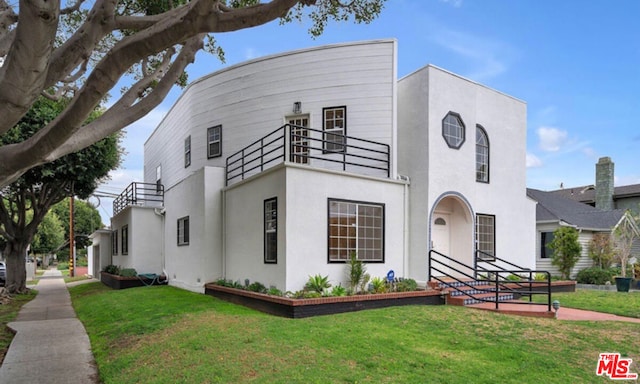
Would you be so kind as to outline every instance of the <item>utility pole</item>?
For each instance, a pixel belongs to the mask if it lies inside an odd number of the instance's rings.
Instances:
[[[74,278],[75,274],[74,272],[75,268],[75,256],[74,252],[75,250],[75,246],[74,225],[73,227],[74,219],[74,204],[73,185],[72,188],[72,193],[70,197],[70,203],[69,201],[70,211],[69,234],[70,259],[69,260],[69,276]]]

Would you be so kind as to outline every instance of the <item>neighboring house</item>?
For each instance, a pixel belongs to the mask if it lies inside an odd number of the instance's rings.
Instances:
[[[636,214],[640,213],[640,184],[622,186],[614,187],[614,164],[610,157],[601,157],[596,165],[595,184],[583,186],[567,188],[551,191],[552,192],[573,200],[606,210],[619,209],[630,209]]]
[[[423,283],[428,279],[428,253],[433,248],[473,267],[476,248],[528,268],[535,267],[535,204],[526,195],[526,103],[436,67],[428,66],[397,80],[397,41],[381,40],[318,47],[260,58],[219,70],[190,84],[145,144],[144,183],[133,184],[114,203],[111,263],[135,269],[140,273],[166,273],[171,285],[203,293],[205,284],[220,278],[257,281],[287,291],[301,290],[310,275],[328,275],[332,284],[347,283],[345,262],[353,251],[366,263],[370,276],[384,276],[390,270]]]
[[[593,262],[589,256],[588,249],[590,241],[596,233],[604,233],[608,234],[623,220],[628,220],[623,209],[605,211],[564,197],[560,194],[532,189],[527,189],[528,196],[537,202],[536,213],[536,269],[549,271],[553,275],[559,275],[558,268],[551,263],[553,252],[548,245],[553,239],[554,231],[560,227],[567,226],[576,228],[580,234],[578,240],[582,247],[581,257],[571,271],[571,277],[575,277],[579,270],[593,266]]]

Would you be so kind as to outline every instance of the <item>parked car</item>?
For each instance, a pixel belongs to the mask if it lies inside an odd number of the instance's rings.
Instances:
[[[0,262],[0,283],[3,287],[5,285],[6,281],[6,266],[4,262]]]

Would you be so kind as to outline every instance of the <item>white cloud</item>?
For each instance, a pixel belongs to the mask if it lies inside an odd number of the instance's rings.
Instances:
[[[440,0],[440,2],[449,4],[456,8],[460,8],[462,6],[463,2],[463,0]]]
[[[526,167],[529,168],[534,168],[541,167],[543,164],[542,160],[533,154],[527,152],[526,157]]]
[[[549,152],[557,152],[561,149],[562,145],[566,143],[568,138],[568,133],[565,131],[556,128],[543,126],[543,127],[538,128],[537,133],[539,140],[539,145],[542,150]]]
[[[474,66],[463,75],[476,81],[484,81],[502,74],[508,70],[508,63],[515,54],[515,50],[511,47],[501,41],[493,40],[475,35],[440,27],[432,32],[432,38],[435,43],[448,50],[462,57],[464,63],[470,63]]]

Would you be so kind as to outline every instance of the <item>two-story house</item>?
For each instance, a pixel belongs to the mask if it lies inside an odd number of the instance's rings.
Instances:
[[[94,243],[112,243],[90,258],[95,272],[109,263],[134,268],[139,272],[165,273],[172,285],[203,293],[204,284],[220,278],[257,281],[284,290],[300,290],[311,274],[328,275],[333,284],[346,283],[345,262],[353,252],[366,263],[370,276],[385,276],[389,270],[424,283],[428,278],[428,250],[435,249],[473,267],[477,249],[531,269],[535,266],[535,203],[525,195],[526,103],[434,66],[427,66],[401,79],[397,78],[397,41],[379,40],[317,47],[255,59],[217,71],[190,84],[145,144],[144,183],[132,184],[115,203],[110,233],[94,237]]]

